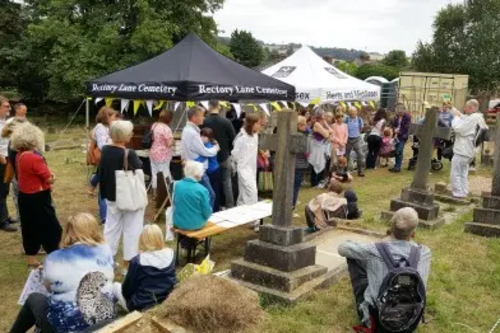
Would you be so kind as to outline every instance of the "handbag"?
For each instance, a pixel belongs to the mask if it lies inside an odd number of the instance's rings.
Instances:
[[[98,147],[97,145],[97,141],[93,138],[93,134],[90,139],[90,144],[87,153],[87,165],[93,165],[95,166],[99,164],[101,157],[101,151]]]
[[[9,184],[7,183],[11,183],[13,179],[15,174],[14,169],[14,167],[11,161],[9,160],[7,160],[6,169],[5,168],[4,179],[4,183]]]
[[[261,171],[259,174],[258,184],[258,188],[260,192],[268,192],[273,191],[273,173],[270,171]]]
[[[145,149],[151,149],[154,139],[153,137],[154,133],[154,129],[156,124],[157,123],[153,124],[150,130],[146,131],[146,132],[142,139],[141,144],[142,148]]]
[[[128,170],[128,156],[129,150],[125,149],[123,166],[123,170],[115,170],[116,186],[116,202],[117,208],[123,211],[135,211],[143,209],[147,206],[148,202],[143,170],[140,169],[136,170]]]

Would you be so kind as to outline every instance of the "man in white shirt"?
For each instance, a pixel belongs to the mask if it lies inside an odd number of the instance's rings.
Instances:
[[[0,138],[0,230],[8,232],[14,232],[18,229],[10,224],[15,221],[10,221],[9,217],[6,199],[8,195],[9,185],[4,183],[3,180],[4,179],[7,161],[9,140],[6,138]],[[0,96],[0,134],[5,125],[9,114],[11,109],[10,104],[8,99],[3,96]]]
[[[453,150],[452,166],[451,171],[450,178],[452,193],[453,197],[460,198],[466,198],[468,195],[468,181],[469,167],[475,156],[476,152],[476,141],[478,134],[481,129],[489,129],[482,114],[477,112],[479,105],[478,100],[472,99],[467,102],[464,109],[464,115],[455,109],[452,110],[454,117],[451,125],[455,135],[455,140]]]
[[[183,161],[195,161],[199,157],[212,157],[216,156],[220,149],[218,144],[211,148],[206,148],[200,136],[200,127],[204,121],[204,109],[200,107],[191,107],[187,113],[188,121],[182,132],[181,141],[181,150],[182,148],[181,156]],[[215,201],[215,193],[210,183],[210,181],[206,173],[205,173],[199,183],[206,187],[209,192],[212,209]],[[204,161],[205,172],[208,167],[208,161]]]

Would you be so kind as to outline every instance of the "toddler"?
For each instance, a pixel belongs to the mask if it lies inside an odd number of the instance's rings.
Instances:
[[[392,158],[396,156],[395,152],[396,138],[393,138],[393,134],[391,129],[385,129],[383,135],[380,152],[379,151],[379,155],[381,159],[385,159],[385,163],[384,163],[380,166],[384,167],[388,167],[389,158]]]
[[[352,181],[353,177],[352,176],[348,171],[348,163],[346,157],[342,156],[340,156],[337,161],[337,166],[336,164],[335,170],[332,174],[332,178],[342,183],[346,183]]]

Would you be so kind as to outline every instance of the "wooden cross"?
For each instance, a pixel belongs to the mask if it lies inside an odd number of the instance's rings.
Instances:
[[[293,209],[292,206],[295,169],[295,153],[305,153],[307,150],[307,138],[303,135],[297,132],[297,116],[296,112],[290,111],[280,111],[278,115],[278,120],[277,133],[272,135],[268,134],[261,135],[259,139],[259,145],[261,149],[268,150],[276,152],[275,159],[273,177],[274,175],[272,224],[281,227],[291,226]]]
[[[437,127],[439,109],[436,107],[427,110],[423,125],[412,124],[410,128],[410,134],[418,135],[420,139],[419,146],[418,160],[411,187],[423,190],[426,190],[427,182],[433,154],[434,139],[437,138],[448,140],[451,138],[452,131],[450,128],[442,127]]]

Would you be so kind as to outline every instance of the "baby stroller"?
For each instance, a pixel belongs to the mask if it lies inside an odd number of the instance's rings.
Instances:
[[[416,167],[418,159],[419,150],[419,146],[420,140],[417,136],[413,136],[413,140],[412,149],[413,154],[412,158],[410,158],[408,166],[408,170],[414,170]],[[435,158],[432,158],[431,163],[431,169],[435,171],[439,171],[443,169],[443,165],[442,162]]]

